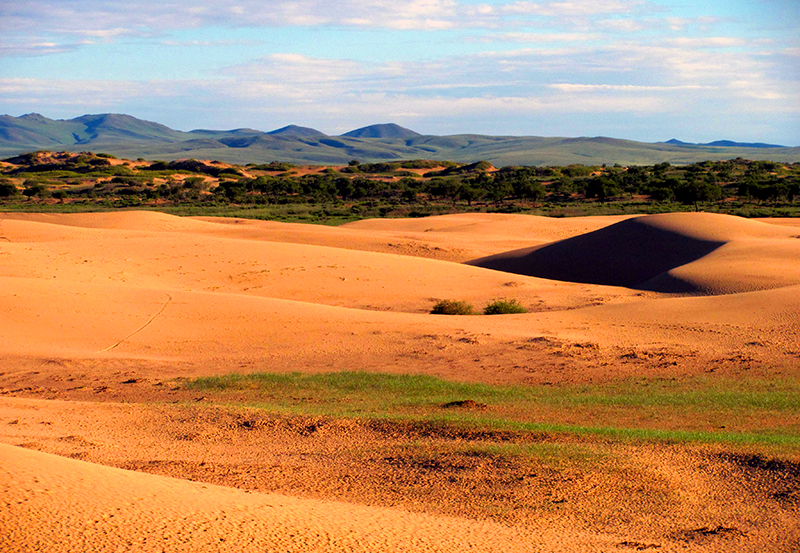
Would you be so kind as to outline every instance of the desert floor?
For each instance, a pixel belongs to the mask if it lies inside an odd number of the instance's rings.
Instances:
[[[0,551],[797,551],[800,545],[800,220],[752,220],[702,213],[560,219],[515,215],[471,214],[403,220],[370,220],[330,227],[215,218],[179,218],[149,211],[83,214],[0,214]],[[264,407],[277,393],[192,387],[193,378],[234,374],[335,374],[343,371],[436,377],[449,383],[540,390],[542,400],[514,408],[461,396],[461,414],[435,403],[381,415],[348,405],[329,405],[305,389],[280,409]],[[529,312],[512,315],[445,316],[429,314],[439,299],[465,300],[479,309],[498,298],[516,298]],[[719,408],[693,402],[698,395],[744,402]],[[633,405],[620,400],[620,389],[641,399]],[[669,403],[648,402],[649,390]],[[599,393],[586,403],[581,393]]]

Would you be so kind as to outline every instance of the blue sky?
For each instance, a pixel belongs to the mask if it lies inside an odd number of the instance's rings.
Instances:
[[[610,136],[651,142],[675,138],[695,142],[729,139],[800,145],[800,21],[796,0],[711,1],[667,0],[343,0],[268,0],[150,0],[126,3],[108,0],[7,0],[0,5],[0,113],[20,115],[34,111],[58,120],[90,113],[125,113],[183,130],[199,128],[228,129],[246,127],[269,131],[288,124],[310,126],[332,135],[373,123],[394,122],[426,134],[478,133],[500,135],[569,136]]]

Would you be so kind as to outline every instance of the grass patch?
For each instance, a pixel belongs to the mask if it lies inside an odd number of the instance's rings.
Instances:
[[[498,300],[495,300],[484,308],[484,314],[487,315],[510,314],[516,314],[525,313],[528,311],[515,299],[502,299]]]
[[[450,300],[443,300],[436,303],[431,311],[431,314],[454,315],[472,315],[476,314],[474,307],[466,301]]]
[[[495,386],[484,384],[451,382],[425,375],[398,375],[355,372],[340,372],[324,374],[233,374],[182,380],[184,389],[204,391],[211,395],[211,401],[251,406],[279,413],[419,421],[432,423],[465,425],[494,431],[563,432],[619,440],[642,440],[783,445],[793,448],[800,446],[800,382],[793,380],[773,380],[691,379],[684,381],[631,381],[585,386]],[[445,409],[446,404],[466,401],[486,405],[485,409]]]

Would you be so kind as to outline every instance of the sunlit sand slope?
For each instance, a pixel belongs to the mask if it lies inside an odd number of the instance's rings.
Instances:
[[[385,370],[421,370],[458,378],[522,378],[526,373],[545,374],[551,367],[537,358],[535,371],[524,358],[534,346],[524,344],[541,337],[595,343],[604,358],[586,361],[596,367],[605,366],[618,355],[613,348],[690,348],[692,353],[723,357],[761,345],[754,356],[783,356],[783,363],[793,363],[793,346],[783,335],[798,321],[797,295],[786,287],[800,282],[800,244],[796,228],[709,214],[675,214],[632,218],[553,221],[535,217],[497,215],[497,228],[517,240],[541,240],[565,233],[574,236],[528,252],[500,254],[479,264],[577,280],[617,284],[609,286],[544,279],[435,259],[350,249],[355,242],[366,248],[378,226],[389,232],[418,232],[436,236],[443,249],[453,248],[447,237],[483,243],[491,228],[493,216],[485,214],[406,221],[369,221],[351,225],[339,246],[277,241],[281,232],[310,241],[337,243],[328,227],[184,219],[157,213],[122,212],[68,215],[18,214],[0,217],[0,356],[7,357],[6,367],[32,368],[49,359],[143,359],[215,371],[294,367],[298,370],[381,367]],[[493,317],[439,317],[426,314],[438,299],[466,299],[478,308],[504,296],[516,298],[530,311],[526,315]],[[734,294],[724,301],[708,298],[680,299],[621,286],[715,293],[766,289],[758,295]],[[497,368],[488,369],[477,349],[496,359]],[[498,352],[515,358],[501,361]],[[771,312],[767,320],[753,316]]]
[[[578,286],[526,278],[511,278],[505,274],[455,263],[404,255],[354,250],[347,248],[275,241],[273,237],[265,240],[261,227],[185,220],[154,213],[120,213],[120,219],[111,219],[107,213],[66,217],[68,224],[54,216],[42,216],[47,222],[13,219],[0,220],[0,234],[6,241],[0,243],[4,263],[0,267],[0,275],[55,280],[67,289],[69,283],[113,284],[158,289],[228,293],[287,299],[347,307],[427,313],[436,301],[453,297],[483,303],[508,295],[511,287],[515,295],[543,300],[559,307],[574,307],[587,304],[588,293]],[[340,246],[348,246],[371,235],[368,231],[350,231],[358,236],[339,238]],[[305,232],[329,239],[331,231],[326,227],[311,227]],[[631,295],[628,291],[616,290],[613,295]],[[563,289],[572,289],[568,297],[563,294]]]
[[[413,219],[378,219],[358,221],[337,227],[231,218],[198,217],[194,218],[181,218],[153,212],[112,212],[114,213],[66,214],[12,213],[2,215],[7,219],[89,228],[140,231],[172,231],[211,234],[215,236],[251,240],[314,245],[459,261],[566,238],[594,230],[630,217],[624,216],[570,218],[562,219],[517,215],[493,214],[461,214]]]
[[[411,513],[407,511],[255,493],[116,469],[0,444],[0,548],[4,551],[57,551],[61,552],[128,551],[216,551],[259,552],[311,551],[326,552],[417,552],[503,551],[522,552],[577,550],[582,547],[610,545],[611,539],[574,532],[559,536],[553,531],[535,533],[494,523]]]

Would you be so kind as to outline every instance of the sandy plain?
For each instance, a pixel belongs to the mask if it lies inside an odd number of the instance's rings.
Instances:
[[[183,388],[180,379],[232,373],[328,373],[350,371],[429,375],[456,382],[550,387],[611,385],[638,379],[652,383],[700,379],[796,381],[800,364],[800,232],[794,220],[758,221],[705,213],[554,219],[519,215],[467,214],[404,220],[371,220],[329,227],[231,219],[179,218],[149,211],[84,214],[0,214],[0,443],[0,551],[463,551],[793,551],[800,547],[800,466],[796,447],[773,459],[723,445],[662,440],[612,441],[597,436],[554,432],[481,432],[393,420],[274,413],[233,404],[230,398]],[[437,300],[457,298],[481,307],[498,298],[516,298],[529,310],[519,315],[447,317],[428,314]],[[532,443],[593,453],[589,465],[490,453],[487,448]],[[715,422],[683,416],[646,421],[634,409],[616,423],[706,431]],[[563,411],[564,424],[602,424],[604,412]],[[800,429],[800,420],[780,420],[784,427]]]

